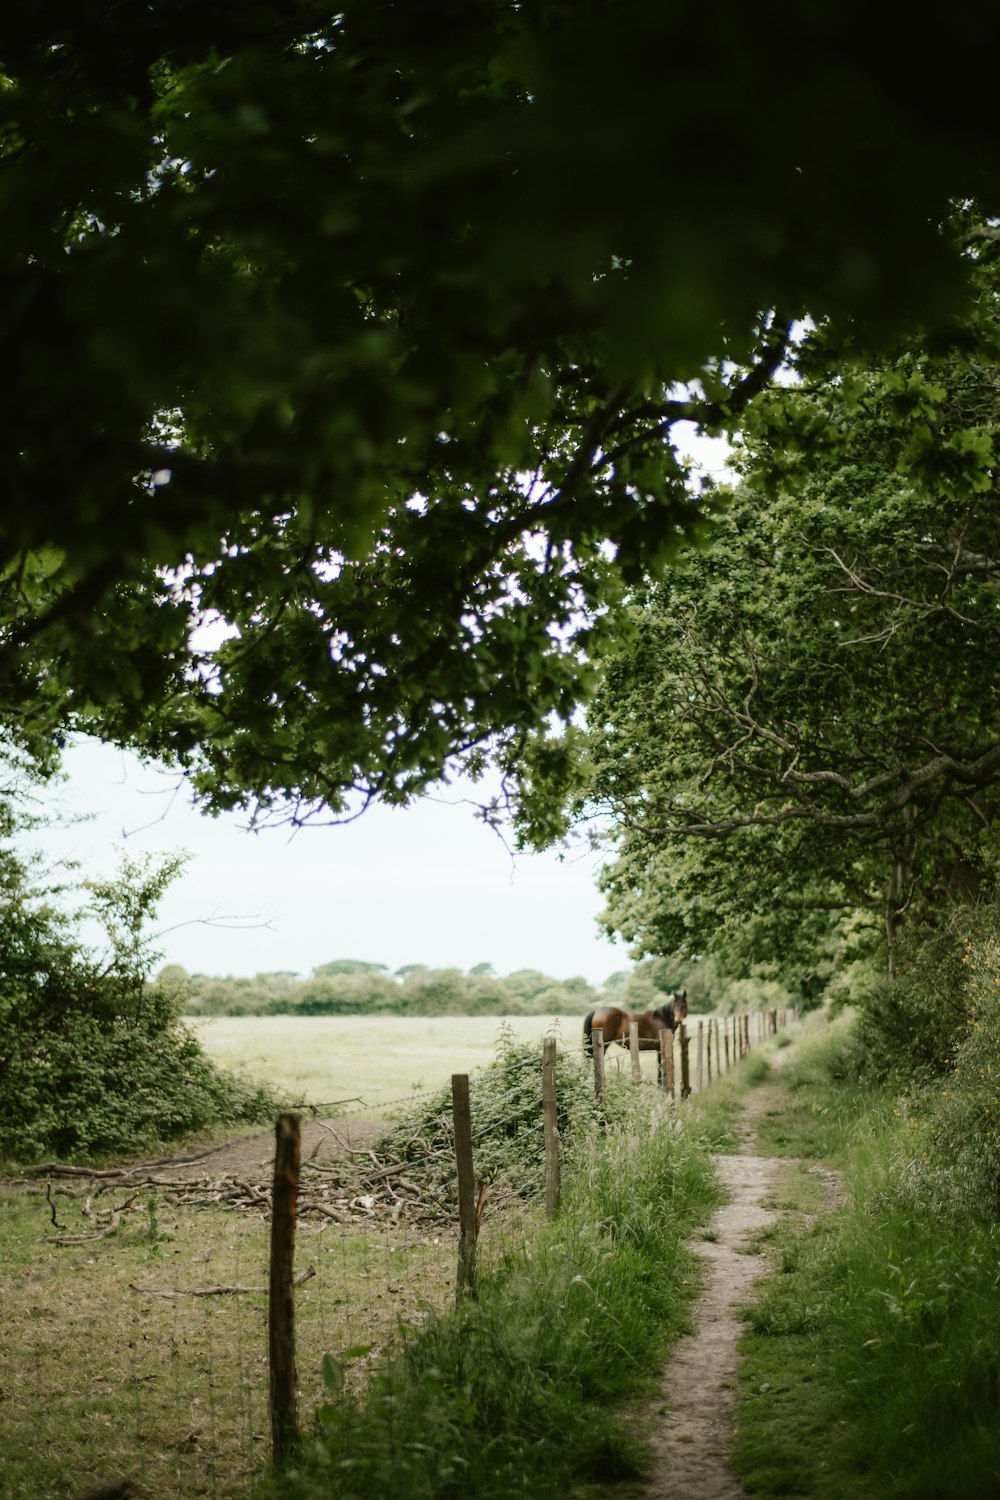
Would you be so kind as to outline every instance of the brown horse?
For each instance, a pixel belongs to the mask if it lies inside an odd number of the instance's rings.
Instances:
[[[605,1045],[615,1042],[628,1047],[630,1022],[637,1022],[639,1050],[656,1050],[659,1058],[660,1034],[668,1029],[672,1034],[686,1018],[688,1010],[686,989],[672,991],[670,998],[665,1004],[650,1011],[634,1014],[620,1008],[608,1006],[597,1008],[586,1016],[584,1023],[584,1053],[589,1056],[593,1053],[592,1032],[601,1028]]]

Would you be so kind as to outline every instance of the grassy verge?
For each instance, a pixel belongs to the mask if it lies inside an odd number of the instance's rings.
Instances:
[[[533,1220],[528,1236],[498,1244],[483,1259],[476,1300],[408,1335],[402,1355],[382,1370],[363,1400],[342,1392],[343,1366],[326,1361],[329,1396],[298,1467],[276,1485],[285,1500],[314,1500],[335,1492],[342,1500],[384,1493],[401,1500],[419,1496],[490,1500],[519,1495],[563,1497],[574,1483],[635,1475],[642,1463],[641,1442],[612,1414],[621,1400],[646,1388],[662,1367],[666,1347],[682,1328],[697,1277],[683,1241],[714,1204],[716,1191],[702,1125],[693,1113],[665,1107],[651,1090],[623,1088],[615,1105],[616,1123],[592,1132],[567,1168],[562,1212],[549,1224]]]
[[[769,1237],[777,1268],[746,1315],[736,1469],[752,1494],[791,1495],[827,1500],[896,1496],[922,1500],[985,1500],[1000,1493],[1000,1294],[1000,1227],[935,1192],[933,1171],[923,1155],[920,1135],[887,1091],[864,1088],[846,1074],[843,1026],[817,1033],[770,1088],[757,1138],[760,1151],[800,1156],[842,1172],[841,1203],[811,1219],[824,1179],[815,1172],[790,1170],[781,1183],[791,1214]]]
[[[100,1481],[124,1475],[140,1483],[149,1499],[245,1496],[269,1457],[266,1295],[263,1291],[193,1295],[206,1287],[266,1287],[269,1227],[263,1219],[218,1207],[185,1208],[147,1196],[142,1214],[129,1216],[115,1235],[83,1244],[57,1245],[43,1186],[0,1191],[0,1292],[4,1306],[0,1341],[0,1498],[11,1500],[78,1494]],[[374,1358],[397,1344],[401,1328],[453,1299],[454,1236],[338,1225],[333,1232],[302,1224],[299,1237],[300,1264],[314,1263],[317,1275],[297,1290],[296,1312],[302,1406],[308,1411],[323,1400],[321,1365],[325,1354],[364,1344]],[[59,1222],[72,1234],[90,1230],[80,1199],[54,1198]]]

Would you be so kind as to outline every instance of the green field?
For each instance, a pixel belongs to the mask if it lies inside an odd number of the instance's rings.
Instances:
[[[406,1018],[386,1016],[358,1017],[225,1017],[188,1020],[210,1055],[217,1063],[287,1092],[290,1104],[341,1105],[348,1111],[380,1112],[405,1102],[417,1092],[435,1090],[448,1084],[452,1073],[469,1072],[491,1060],[505,1026],[521,1042],[539,1041],[550,1032],[558,1037],[561,1045],[576,1047],[582,1042],[582,1017],[460,1017]]]

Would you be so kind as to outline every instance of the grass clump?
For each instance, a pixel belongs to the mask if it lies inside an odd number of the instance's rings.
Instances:
[[[762,1124],[761,1149],[777,1138],[787,1152],[835,1162],[843,1172],[841,1205],[809,1222],[793,1217],[774,1234],[775,1271],[746,1315],[736,1467],[750,1491],[843,1500],[879,1495],[921,1500],[985,1500],[1000,1493],[1000,1438],[995,1419],[1000,1390],[1000,1318],[995,1290],[1000,1281],[1000,1230],[993,1220],[945,1190],[926,1126],[916,1124],[887,1086],[863,1085],[843,1074],[851,1044],[843,1024],[822,1034],[782,1076],[780,1099]]]
[[[330,1399],[321,1409],[301,1464],[275,1484],[282,1497],[306,1500],[336,1492],[344,1500],[379,1493],[408,1497],[564,1496],[572,1482],[636,1475],[643,1455],[624,1423],[607,1420],[612,1405],[642,1388],[661,1367],[666,1343],[682,1326],[694,1273],[683,1241],[716,1200],[713,1173],[696,1132],[679,1112],[626,1085],[608,1104],[615,1122],[586,1130],[566,1164],[563,1211],[518,1244],[504,1243],[481,1261],[476,1297],[408,1336],[403,1353],[376,1377],[363,1398],[342,1395],[343,1367],[325,1362]]]

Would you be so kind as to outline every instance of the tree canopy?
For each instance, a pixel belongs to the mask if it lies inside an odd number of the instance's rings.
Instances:
[[[992,259],[976,265],[979,300],[959,348],[911,336],[873,360],[831,366],[824,329],[805,336],[796,354],[796,380],[763,395],[745,422],[736,492],[705,504],[712,544],[686,550],[664,580],[636,593],[622,617],[591,714],[589,760],[580,804],[610,812],[620,835],[618,857],[605,875],[611,925],[652,953],[730,943],[807,960],[829,941],[831,916],[868,911],[891,943],[903,920],[935,921],[949,905],[991,893],[1000,867],[996,817],[1000,794],[1000,737],[995,708],[996,662],[1000,653],[1000,514],[997,475],[999,284]]]
[[[710,30],[697,7],[637,0],[598,3],[344,4],[333,13],[309,0],[210,6],[154,1],[111,8],[24,5],[0,24],[0,303],[9,397],[0,415],[0,719],[17,742],[42,757],[69,727],[85,727],[184,764],[207,804],[299,816],[371,797],[406,799],[464,756],[475,770],[486,746],[503,761],[572,710],[590,682],[587,660],[621,587],[667,557],[699,512],[674,438],[685,420],[714,432],[734,425],[774,376],[795,317],[829,318],[873,346],[917,320],[944,335],[967,296],[970,233],[989,245],[1000,204],[991,65],[1000,19],[962,2],[942,26],[910,28],[904,70],[896,19],[857,5],[715,7]],[[982,214],[955,235],[953,205],[976,197]]]

